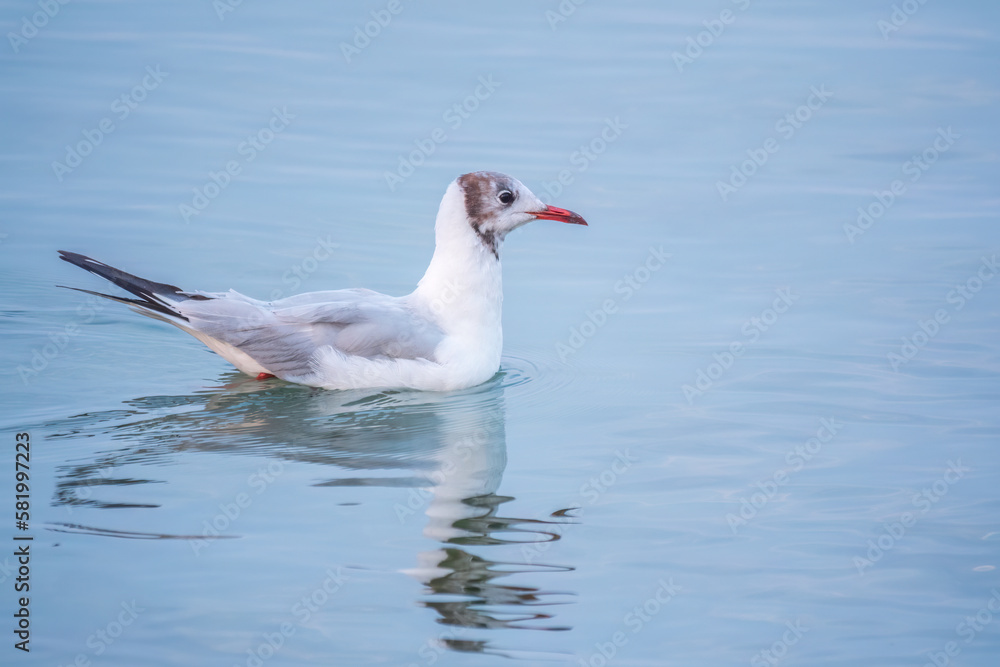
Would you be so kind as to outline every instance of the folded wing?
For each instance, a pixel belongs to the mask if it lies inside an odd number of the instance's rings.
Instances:
[[[269,372],[283,378],[300,380],[315,373],[317,356],[331,348],[342,355],[380,361],[397,359],[434,361],[434,351],[444,335],[435,324],[412,309],[405,297],[391,297],[368,290],[350,289],[310,293],[268,303],[254,300],[234,292],[204,295],[207,299],[185,301],[178,306],[190,329],[231,346],[253,359]]]

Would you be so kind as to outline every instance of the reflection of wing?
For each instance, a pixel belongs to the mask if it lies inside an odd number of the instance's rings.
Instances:
[[[270,303],[254,300],[235,292],[202,295],[210,298],[185,301],[177,308],[188,321],[185,327],[231,346],[248,356],[269,372],[280,377],[304,377],[314,372],[317,351],[327,346],[347,357],[358,357],[369,360],[434,360],[434,349],[444,336],[439,328],[412,309],[405,298],[391,297],[368,290],[350,289],[304,294]]]

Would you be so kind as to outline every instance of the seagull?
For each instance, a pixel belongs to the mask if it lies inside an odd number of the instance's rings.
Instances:
[[[244,373],[262,379],[276,377],[289,382],[329,389],[409,389],[440,392],[463,389],[486,382],[499,370],[502,345],[502,289],[500,252],[507,233],[537,218],[587,226],[585,219],[573,212],[545,204],[517,179],[497,172],[481,171],[461,175],[447,187],[435,221],[435,250],[427,270],[412,293],[399,298],[360,288],[312,292],[268,302],[257,300],[232,290],[219,293],[191,291],[141,278],[80,254],[59,250],[62,259],[105,279],[138,298],[129,298],[70,288],[130,305],[137,313],[170,323],[192,335]]]

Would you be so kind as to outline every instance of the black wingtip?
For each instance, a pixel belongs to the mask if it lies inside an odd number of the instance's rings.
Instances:
[[[163,297],[179,298],[183,299],[191,298],[174,285],[150,281],[128,273],[82,254],[63,250],[58,251],[61,259],[103,278],[142,300],[125,299],[77,288],[70,288],[126,303],[182,319],[186,319]]]
[[[61,259],[79,267],[89,270],[92,270],[87,267],[87,263],[100,266],[106,266],[106,265],[85,255],[69,251],[59,250],[58,252]]]

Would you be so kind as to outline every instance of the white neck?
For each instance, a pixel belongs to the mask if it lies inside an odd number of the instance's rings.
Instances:
[[[484,244],[470,224],[466,212],[463,192],[457,183],[453,181],[442,200],[435,224],[436,247],[431,262],[412,296],[431,312],[446,334],[474,340],[485,346],[497,346],[497,356],[502,339],[501,326],[502,286],[500,261],[493,251]],[[501,242],[498,238],[497,251]]]

